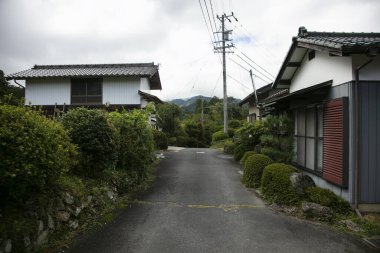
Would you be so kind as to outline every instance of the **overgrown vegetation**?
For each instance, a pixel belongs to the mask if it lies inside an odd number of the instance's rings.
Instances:
[[[114,169],[116,165],[118,154],[117,150],[118,142],[115,128],[107,119],[106,112],[99,110],[90,110],[83,108],[78,108],[71,110],[65,114],[62,120],[63,125],[67,131],[73,143],[77,145],[79,156],[79,162],[74,171],[75,173],[85,175],[83,176],[95,177],[99,176],[104,169]]]
[[[158,125],[167,136],[169,145],[174,145],[188,147],[209,147],[211,144],[216,145],[223,145],[222,142],[229,138],[233,138],[235,134],[235,129],[240,127],[245,119],[247,114],[247,107],[242,108],[238,106],[237,101],[233,98],[228,98],[228,115],[229,119],[228,123],[229,127],[228,133],[224,135],[223,128],[223,100],[216,97],[209,99],[198,98],[195,103],[182,108],[174,104],[166,103],[157,106]]]
[[[76,157],[76,150],[74,145],[70,143],[70,139],[62,126],[58,123],[44,117],[37,112],[21,107],[17,107],[9,105],[2,105],[0,108],[0,155],[1,159],[0,168],[0,204],[3,206],[10,203],[23,203],[32,192],[37,192],[39,193],[55,184],[61,175],[67,173],[75,163]]]
[[[5,104],[8,100],[1,98],[0,113],[0,156],[2,160],[0,164],[0,240],[12,240],[12,252],[24,252],[28,251],[49,252],[52,248],[60,246],[65,238],[72,238],[73,235],[94,223],[112,218],[112,213],[118,204],[118,194],[129,194],[144,185],[151,179],[154,146],[163,147],[166,143],[166,136],[155,131],[155,139],[153,133],[153,129],[149,126],[147,113],[137,110],[129,112],[125,111],[108,113],[104,111],[81,108],[71,110],[58,119],[46,118],[40,111],[36,111],[29,107],[17,106]]]

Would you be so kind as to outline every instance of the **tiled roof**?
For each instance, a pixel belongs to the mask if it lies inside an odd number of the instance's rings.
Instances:
[[[311,32],[307,31],[305,27],[300,27],[298,36],[293,39],[298,42],[333,49],[331,50],[335,49],[343,53],[366,53],[369,48],[373,47],[380,48],[380,33],[354,33],[332,32]]]
[[[8,75],[7,78],[8,80],[13,79],[26,79],[33,78],[56,77],[94,77],[117,76],[144,76],[151,77],[158,72],[158,66],[153,63],[138,63],[136,64],[99,64],[77,65],[35,65],[33,68]]]

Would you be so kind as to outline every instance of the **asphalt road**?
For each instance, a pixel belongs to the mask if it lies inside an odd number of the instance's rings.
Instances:
[[[242,168],[229,157],[211,149],[185,149],[178,152],[166,152],[165,157],[158,167],[158,177],[154,186],[134,204],[122,211],[116,219],[98,230],[81,237],[67,252],[73,253],[80,252],[102,253],[111,252],[225,252],[301,252],[335,252],[376,252],[366,246],[357,238],[331,230],[324,225],[317,225],[291,217],[276,213],[264,205],[254,192],[244,187],[240,182],[241,175],[237,172]]]

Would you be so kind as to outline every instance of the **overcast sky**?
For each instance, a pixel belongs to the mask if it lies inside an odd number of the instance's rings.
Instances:
[[[222,68],[219,56],[214,52],[198,0],[24,0],[0,0],[0,69],[9,74],[30,68],[35,64],[131,63],[146,62],[153,62],[160,65],[160,73],[163,90],[153,93],[163,99],[182,98],[198,95],[222,97]],[[266,0],[262,1],[248,0],[211,0],[215,15],[233,11],[238,20],[227,24],[228,28],[233,30],[232,39],[237,48],[234,54],[227,55],[228,94],[241,99],[253,91],[248,72],[241,67],[237,63],[248,69],[252,68],[249,63],[258,70],[252,69],[257,76],[254,80],[259,87],[269,82],[277,73],[291,43],[292,36],[297,36],[299,26],[304,26],[310,31],[367,32],[380,32],[380,0]],[[206,3],[211,16],[210,0],[200,0],[208,23]],[[259,67],[247,59],[242,53],[252,59]],[[217,30],[221,25],[216,18]]]

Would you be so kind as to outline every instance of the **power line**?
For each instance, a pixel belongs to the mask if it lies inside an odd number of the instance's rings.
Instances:
[[[204,0],[204,3],[206,8],[207,14],[211,29],[213,33],[214,42],[215,40],[216,42],[215,34],[212,26],[212,22],[210,16],[208,8],[206,1],[207,0]]]
[[[215,28],[215,32],[216,32],[218,31],[215,18],[214,12],[213,5],[211,0],[209,0],[211,9],[211,11],[214,23]],[[217,37],[219,41],[219,35],[217,32]]]
[[[213,46],[215,48],[213,44],[213,41],[211,33],[206,19],[202,5],[200,0],[199,1],[199,3],[202,13],[205,23],[206,27],[208,31],[211,43]]]
[[[213,97],[214,93],[218,83],[219,83],[220,78],[222,74],[222,71],[221,71],[216,82],[212,92],[211,97]]]
[[[274,76],[265,69],[258,64],[245,54],[235,46],[235,50],[236,49],[244,56],[253,63],[261,69],[268,74],[273,78],[275,78],[275,76]]]
[[[248,72],[250,72],[250,70],[249,70],[240,64],[236,62],[236,61],[231,58],[229,58],[229,59],[240,67]],[[261,80],[265,83],[269,82],[265,80],[264,79],[257,75],[253,74],[255,77]]]
[[[258,69],[253,66],[240,56],[238,55],[236,55],[236,56],[246,63],[248,65],[254,69],[264,77],[270,81],[270,82],[274,81],[272,80],[274,79],[270,78],[258,70]]]
[[[249,88],[244,84],[240,81],[228,74],[226,75],[233,80],[238,83],[245,88],[250,91],[252,89]]]

